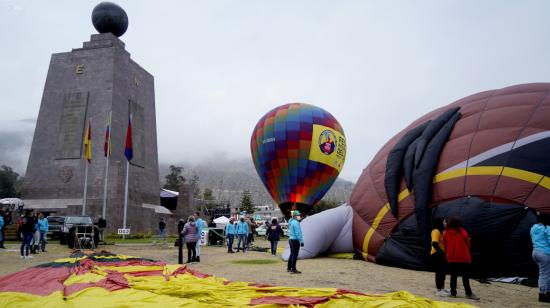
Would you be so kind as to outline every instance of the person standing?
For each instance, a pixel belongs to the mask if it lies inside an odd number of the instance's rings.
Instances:
[[[38,229],[40,236],[40,247],[42,252],[46,252],[47,237],[47,233],[49,228],[48,220],[44,217],[43,213],[40,213],[38,217]]]
[[[253,218],[249,218],[249,220],[247,221],[249,229],[247,240],[247,249],[249,249],[251,244],[254,240],[254,235],[256,231],[256,226],[255,221]]]
[[[0,212],[0,248],[5,249],[4,242],[4,214],[1,210]]]
[[[295,210],[290,213],[292,217],[289,221],[289,237],[290,255],[287,266],[287,271],[293,274],[301,274],[301,272],[297,270],[296,265],[299,253],[300,247],[304,247],[304,242],[302,237],[302,233],[300,224],[301,216],[300,218],[301,212]]]
[[[166,237],[166,224],[164,216],[159,222],[159,239],[162,239],[162,241],[165,241]]]
[[[267,238],[270,242],[271,246],[271,254],[275,256],[276,254],[277,246],[281,236],[283,233],[283,231],[278,222],[276,218],[273,218],[271,222],[272,223],[268,225],[268,228],[266,234]]]
[[[188,258],[187,263],[195,262],[196,256],[196,250],[195,250],[198,239],[198,227],[195,221],[195,216],[189,216],[188,220],[183,229],[182,234],[184,237],[188,252]]]
[[[226,252],[230,253],[234,253],[233,248],[233,243],[236,232],[236,231],[233,218],[230,218],[229,222],[226,226],[225,230],[227,243],[228,251]]]
[[[106,228],[107,224],[106,219],[102,216],[100,216],[98,220],[97,224],[99,231],[99,241],[104,242],[105,242],[104,237],[104,231]]]
[[[200,252],[201,254],[200,246],[202,237],[202,233],[205,222],[200,217],[200,212],[196,212],[196,222],[198,229],[198,239],[196,247],[196,262],[200,262]]]
[[[433,268],[435,272],[435,281],[437,290],[436,295],[445,297],[450,295],[449,291],[444,289],[447,263],[445,252],[445,248],[443,238],[444,226],[444,222],[443,218],[438,218],[433,221],[431,235],[431,246],[430,260]]]
[[[22,234],[22,240],[20,252],[21,252],[21,259],[25,259],[32,258],[32,256],[29,256],[30,246],[31,241],[33,237],[35,230],[35,224],[33,219],[29,211],[27,210],[21,220],[20,230]]]
[[[466,230],[462,228],[460,220],[456,217],[452,217],[447,223],[443,238],[449,271],[451,276],[450,280],[451,296],[456,297],[457,293],[457,277],[462,276],[463,285],[465,290],[466,298],[476,300],[481,299],[473,293],[470,286],[469,279],[471,260],[471,255],[470,251],[471,241],[469,235]]]
[[[539,276],[538,280],[539,292],[539,302],[550,302],[550,226],[550,216],[548,215],[542,214],[538,216],[538,223],[533,225],[530,230],[530,234],[533,245],[532,259],[536,262],[539,269]]]
[[[245,251],[248,232],[248,225],[245,221],[244,217],[240,217],[240,221],[237,225],[236,230],[238,241],[237,252],[241,251],[240,250],[241,242],[243,243],[243,249],[242,247],[243,254]]]
[[[40,233],[39,228],[38,222],[38,218],[36,213],[32,213],[32,217],[34,224],[34,229],[33,238],[32,236],[30,251],[31,249],[31,254],[38,254],[39,252]]]

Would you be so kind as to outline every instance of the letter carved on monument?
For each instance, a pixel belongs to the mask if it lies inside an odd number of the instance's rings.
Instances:
[[[88,101],[88,92],[75,92],[71,93],[66,93],[64,96],[63,106],[61,114],[57,148],[56,159],[79,159],[81,156],[81,152],[83,141],[84,128]]]

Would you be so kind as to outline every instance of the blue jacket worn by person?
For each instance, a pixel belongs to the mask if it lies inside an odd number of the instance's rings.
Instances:
[[[236,233],[239,235],[247,235],[248,233],[248,224],[245,222],[240,222],[237,224]]]
[[[201,237],[202,231],[204,225],[204,221],[200,218],[197,218],[195,222],[196,222],[198,228],[198,232],[200,238]]]
[[[2,215],[0,215],[0,228],[1,230],[4,226],[4,217],[3,219]]]
[[[230,223],[228,223],[225,229],[226,234],[229,235],[234,235],[236,234],[236,230],[234,224]]]
[[[299,221],[293,218],[292,217],[289,221],[289,239],[292,240],[299,240],[299,241],[302,245],[304,242],[302,237],[302,233],[300,223]]]
[[[536,223],[538,224],[533,225],[530,231],[530,233],[532,240],[534,249],[538,250],[550,255],[550,228],[540,223]]]
[[[38,230],[41,232],[47,232],[49,228],[48,221],[46,218],[43,218],[38,220]]]

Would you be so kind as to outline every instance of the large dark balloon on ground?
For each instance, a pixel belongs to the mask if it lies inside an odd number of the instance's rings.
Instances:
[[[412,268],[426,268],[430,250],[430,222],[438,218],[459,217],[471,237],[472,269],[477,275],[492,277],[506,277],[536,273],[536,266],[531,258],[532,248],[529,232],[530,228],[537,220],[537,212],[550,215],[550,83],[537,83],[513,86],[472,95],[429,113],[415,121],[389,141],[378,153],[363,171],[352,192],[349,203],[354,210],[353,221],[353,236],[355,252],[364,258],[379,263]]]
[[[92,22],[94,26],[99,33],[111,33],[118,37],[122,36],[126,31],[128,27],[128,17],[125,11],[119,6],[113,3],[109,2],[102,2],[95,7],[92,13]]]

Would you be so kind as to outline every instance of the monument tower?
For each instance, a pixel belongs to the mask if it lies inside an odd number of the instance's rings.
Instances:
[[[154,86],[154,77],[133,60],[125,49],[125,45],[119,38],[128,28],[128,18],[123,9],[113,3],[103,2],[96,6],[92,14],[92,21],[99,34],[92,35],[90,41],[84,42],[82,48],[76,48],[69,52],[52,54],[25,176],[24,197],[26,206],[40,210],[51,211],[59,215],[80,215],[82,211],[86,163],[83,143],[86,123],[91,122],[91,141],[92,157],[88,172],[85,214],[95,218],[102,214],[105,176],[107,170],[106,218],[109,232],[122,227],[126,174],[125,142],[129,116],[132,115],[133,158],[129,164],[127,226],[132,232],[148,230],[158,222],[153,216],[162,211],[159,205],[159,183]],[[111,155],[109,159],[108,170],[104,153],[104,141],[109,117],[111,117]]]

